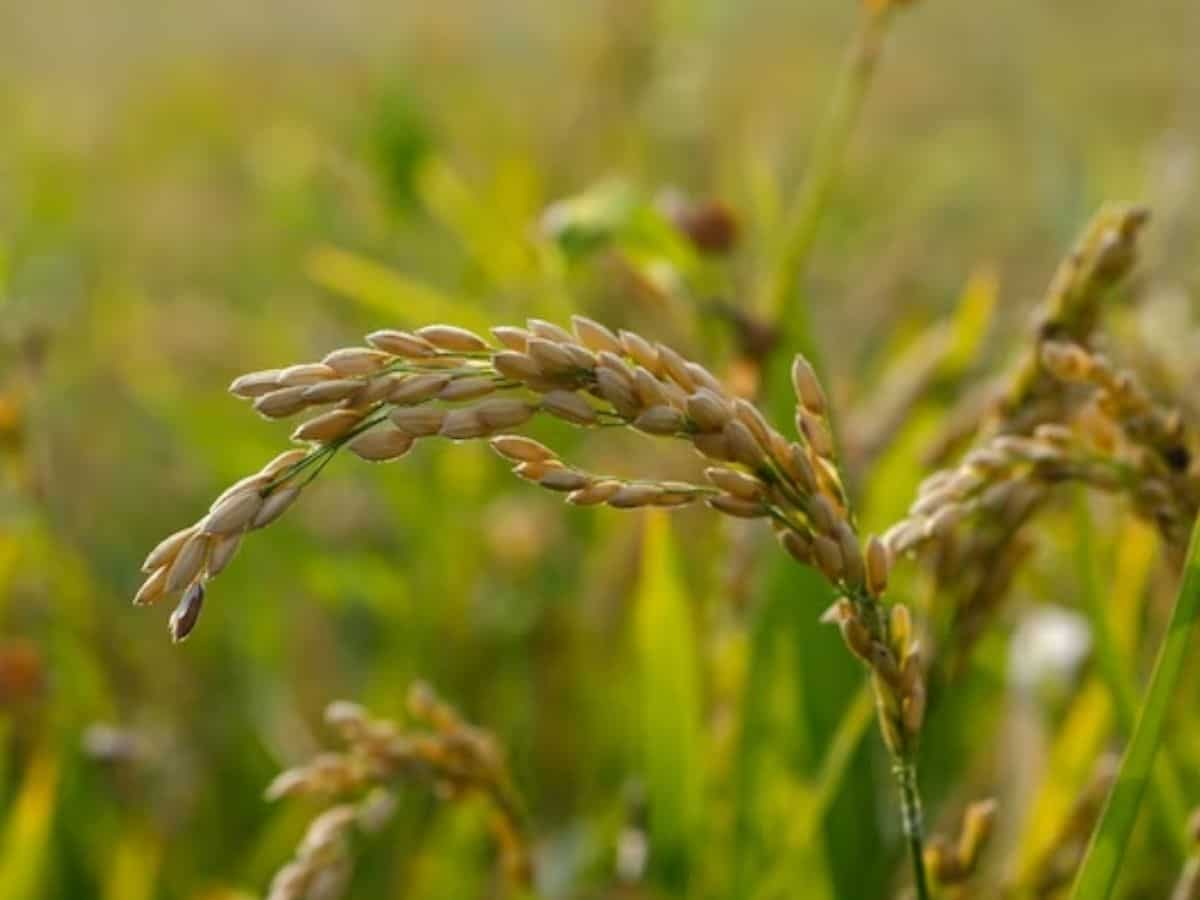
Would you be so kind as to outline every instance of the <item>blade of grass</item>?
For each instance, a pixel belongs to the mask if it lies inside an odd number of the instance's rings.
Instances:
[[[859,29],[848,50],[823,120],[816,136],[805,175],[784,225],[780,249],[763,285],[759,311],[786,329],[786,344],[812,357],[813,344],[807,309],[794,301],[831,194],[837,182],[848,144],[872,81],[883,37],[890,19],[888,11],[864,10]]]
[[[680,894],[686,893],[694,846],[702,814],[702,776],[703,754],[696,640],[678,554],[665,513],[657,512],[646,516],[641,570],[636,597],[635,631],[641,681],[644,744],[643,748],[652,841],[660,877]]]
[[[1182,581],[1137,722],[1100,820],[1094,832],[1071,894],[1072,900],[1105,900],[1112,892],[1159,745],[1162,741],[1166,716],[1188,653],[1195,623],[1200,614],[1200,528],[1194,526],[1185,563]]]
[[[1073,535],[1079,584],[1084,605],[1091,622],[1096,657],[1101,674],[1112,696],[1118,728],[1123,736],[1128,736],[1134,728],[1137,711],[1137,690],[1133,674],[1124,660],[1116,641],[1111,621],[1113,604],[1101,595],[1095,561],[1097,556],[1087,495],[1081,491],[1076,494],[1076,527]],[[1186,836],[1187,811],[1179,800],[1184,794],[1178,777],[1165,751],[1151,770],[1150,798],[1161,831],[1181,860],[1190,852]]]

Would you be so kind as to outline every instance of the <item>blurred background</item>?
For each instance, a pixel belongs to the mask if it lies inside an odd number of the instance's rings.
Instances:
[[[580,313],[672,343],[750,392],[765,344],[753,301],[861,12],[851,0],[453,0],[388,3],[11,1],[0,4],[0,898],[237,900],[261,895],[317,807],[261,798],[274,773],[332,744],[320,714],[337,697],[402,720],[407,685],[422,677],[503,743],[532,822],[540,892],[548,897],[882,897],[904,881],[885,754],[856,701],[862,674],[817,616],[829,598],[777,554],[768,532],[689,511],[647,531],[641,515],[573,508],[512,478],[485,447],[426,444],[394,467],[338,458],[284,521],[253,538],[211,591],[203,620],[187,644],[171,646],[162,609],[132,609],[141,558],[162,536],[195,520],[219,491],[287,446],[288,425],[264,421],[223,390],[237,373],[313,359],[374,329],[443,321],[474,328]],[[1196,142],[1200,139],[1200,5],[1190,0],[1130,4],[1021,0],[992,6],[929,0],[897,15],[797,298],[843,423],[870,437],[855,479],[869,529],[886,527],[907,505],[939,425],[963,393],[1019,350],[1035,302],[1079,228],[1103,201],[1146,201],[1155,211],[1133,302],[1111,311],[1112,329],[1164,388],[1189,389],[1200,357]],[[931,824],[952,829],[965,801],[994,794],[1002,806],[992,877],[1014,896],[1054,895],[1034,883],[1119,732],[1089,660],[1090,632],[1079,611],[1076,517],[1069,503],[1040,521],[1027,566],[931,722],[924,764]],[[387,831],[362,845],[352,898],[499,896],[484,808],[443,803],[413,784]],[[1146,671],[1174,582],[1149,531],[1103,503],[1083,566],[1136,599],[1121,621],[1131,670]],[[648,440],[538,425],[534,433],[594,471],[674,476],[695,463]],[[905,418],[871,434],[875,400],[930,346],[944,348],[944,378]],[[1176,865],[1157,862],[1154,826],[1141,823],[1122,896],[1164,897]],[[1200,787],[1196,673],[1176,708],[1172,751],[1188,786]]]

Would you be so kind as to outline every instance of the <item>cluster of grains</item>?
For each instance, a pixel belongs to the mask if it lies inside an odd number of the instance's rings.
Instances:
[[[1181,549],[1186,544],[1189,528],[1200,506],[1200,474],[1196,469],[1195,437],[1177,409],[1167,409],[1154,402],[1131,371],[1116,368],[1108,358],[1076,344],[1058,341],[1044,344],[1041,355],[1046,371],[1066,385],[1082,386],[1088,398],[1081,404],[1079,417],[1095,447],[1118,457],[1127,465],[1127,486],[1137,512],[1156,523],[1169,545]]]
[[[1015,368],[1003,393],[991,429],[1027,433],[1039,422],[1062,420],[1060,403],[1061,392],[1043,366],[1042,347],[1048,341],[1070,341],[1085,343],[1096,327],[1104,297],[1127,277],[1136,261],[1137,239],[1149,216],[1145,208],[1103,208],[1087,226],[1070,253],[1058,267],[1038,311],[1033,344]]]
[[[992,833],[997,804],[992,798],[971,804],[965,812],[960,832],[956,840],[952,841],[941,835],[935,835],[929,840],[925,852],[925,864],[931,875],[942,885],[961,885],[974,873],[980,856]]]
[[[887,558],[881,546],[860,548],[839,474],[822,389],[809,363],[797,357],[792,372],[798,399],[795,440],[783,437],[748,401],[731,396],[711,371],[628,330],[616,333],[591,320],[576,316],[572,333],[542,320],[493,329],[494,344],[458,327],[437,324],[411,332],[388,330],[368,335],[368,346],[338,349],[320,361],[249,374],[235,380],[229,389],[270,419],[316,410],[292,435],[307,448],[291,451],[225,491],[201,521],[162,542],[146,561],[149,577],[136,598],[142,604],[182,590],[184,597],[171,621],[171,635],[180,640],[194,628],[206,582],[227,565],[245,532],[276,520],[340,447],[372,462],[399,459],[421,438],[489,439],[521,477],[567,495],[569,503],[627,508],[685,505],[699,500],[730,517],[769,519],[790,555],[815,567],[846,593],[877,596],[886,580]],[[538,413],[584,427],[628,427],[652,436],[685,440],[712,465],[705,471],[710,485],[596,476],[567,465],[541,444],[509,434]]]
[[[915,749],[925,712],[926,698],[920,643],[915,636],[911,613],[904,604],[893,604],[887,607],[861,603],[847,597],[838,600],[824,614],[823,621],[837,625],[849,650],[867,665],[871,673],[881,731],[885,742],[895,759],[909,759]]]
[[[427,685],[417,683],[408,694],[409,713],[426,730],[405,732],[390,721],[373,719],[358,705],[340,701],[329,706],[325,717],[347,746],[342,753],[323,753],[306,764],[281,773],[266,791],[269,800],[294,795],[365,794],[360,802],[336,804],[313,820],[291,861],[275,874],[267,900],[334,900],[342,894],[353,870],[349,839],[353,831],[376,832],[385,824],[395,806],[394,784],[403,779],[431,785],[440,797],[449,801],[475,796],[486,798],[491,811],[491,827],[498,844],[504,877],[515,887],[528,888],[532,875],[528,841],[503,753],[492,735],[465,722],[453,708],[441,701]]]

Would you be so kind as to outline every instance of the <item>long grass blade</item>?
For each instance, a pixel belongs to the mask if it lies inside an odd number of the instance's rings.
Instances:
[[[1162,741],[1166,718],[1192,638],[1195,623],[1200,614],[1200,528],[1194,527],[1184,568],[1183,579],[1137,722],[1123,759],[1119,773],[1093,835],[1071,895],[1072,900],[1104,900],[1112,893],[1159,745]]]

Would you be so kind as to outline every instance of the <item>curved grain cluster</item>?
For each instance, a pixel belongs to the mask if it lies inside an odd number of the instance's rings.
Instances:
[[[469,724],[425,684],[417,682],[408,693],[409,714],[425,729],[406,732],[390,721],[370,718],[363,708],[343,700],[329,705],[325,717],[347,747],[342,753],[322,753],[306,764],[282,772],[267,789],[268,800],[297,795],[362,795],[360,800],[338,804],[319,815],[310,825],[292,860],[276,873],[266,900],[299,900],[317,897],[328,900],[340,897],[353,872],[349,838],[353,831],[376,832],[385,824],[397,803],[394,792],[397,782],[408,780],[430,785],[445,801],[482,795],[491,807],[491,829],[499,847],[503,874],[513,886],[528,887],[532,873],[527,836],[503,752],[492,735]]]
[[[343,447],[370,462],[400,459],[419,439],[440,437],[456,441],[487,439],[522,478],[567,495],[569,503],[627,508],[685,505],[700,501],[732,517],[769,519],[787,552],[800,561],[817,567],[837,588],[852,595],[879,596],[886,582],[889,558],[879,542],[861,549],[841,482],[821,387],[810,365],[798,356],[791,371],[798,400],[795,439],[784,438],[747,400],[731,396],[712,373],[668,348],[626,330],[617,334],[589,319],[575,317],[573,333],[543,321],[493,329],[495,344],[455,326],[432,325],[413,332],[381,331],[367,336],[369,346],[338,349],[320,361],[249,374],[235,380],[229,389],[269,419],[314,412],[291,436],[308,447],[289,451],[223,493],[202,520],[163,541],[146,560],[147,579],[135,601],[146,604],[182,590],[184,596],[171,620],[171,636],[181,640],[194,628],[206,583],[227,565],[246,532],[269,524],[286,510],[334,452]],[[572,467],[540,443],[508,433],[537,415],[551,416],[581,427],[629,427],[649,435],[686,441],[709,462],[707,484],[600,476]]]

